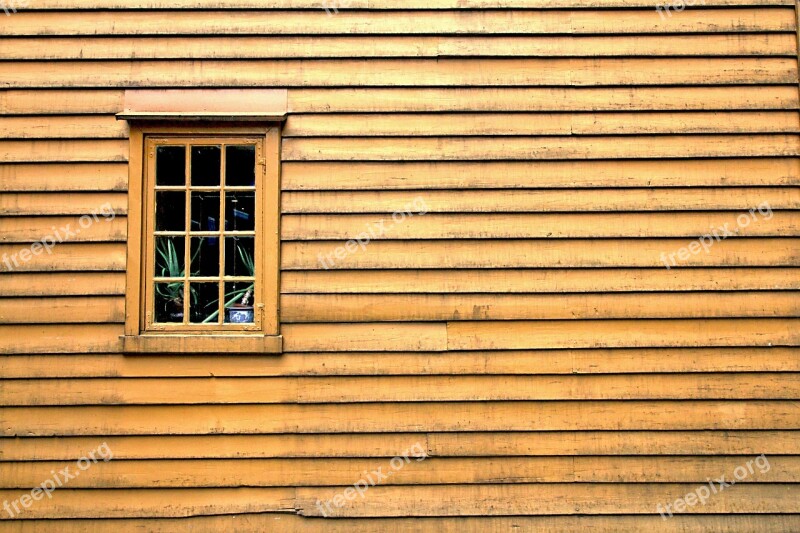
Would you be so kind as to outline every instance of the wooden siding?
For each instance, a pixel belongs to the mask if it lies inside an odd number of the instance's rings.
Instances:
[[[0,532],[57,531],[441,531],[800,531],[800,132],[796,1],[790,0],[712,0],[661,19],[650,0],[352,0],[329,17],[318,0],[90,0],[38,0],[3,19],[0,34],[0,258],[13,254],[107,203],[116,214],[0,277],[0,501],[13,501],[105,441],[114,454],[12,520],[0,508]],[[288,88],[289,117],[283,129],[281,220],[281,318],[284,355],[121,355],[125,302],[128,125],[113,118],[122,108],[125,88]],[[656,509],[765,453],[771,468],[664,522]],[[325,520],[317,506],[418,443],[430,457],[414,462]],[[715,228],[736,226],[739,215],[768,204],[770,214],[671,269],[661,259]],[[391,229],[326,269],[318,259],[383,222]],[[393,223],[392,213],[414,206],[426,212]]]

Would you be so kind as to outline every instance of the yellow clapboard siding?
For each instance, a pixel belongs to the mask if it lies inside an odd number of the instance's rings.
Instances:
[[[417,321],[611,319],[663,318],[719,318],[800,317],[800,292],[695,293],[601,294],[592,293],[581,295],[456,294],[402,295],[282,295],[281,300],[282,320],[286,323]],[[0,321],[5,317],[0,311]]]
[[[0,60],[26,59],[31,60],[56,59],[203,59],[246,58],[255,59],[313,57],[330,58],[375,57],[478,57],[483,56],[504,57],[672,56],[761,56],[794,55],[797,49],[796,37],[791,33],[770,34],[668,35],[537,37],[520,36],[506,37],[457,36],[402,36],[384,37],[364,36],[310,37],[306,36],[174,37],[118,37],[91,40],[84,37],[36,37],[0,38]]]
[[[188,359],[180,355],[161,354],[131,358],[120,354],[22,355],[0,358],[0,367],[5,377],[17,379],[45,378],[156,377],[206,377],[212,374],[217,377],[281,376],[466,375],[504,374],[508,375],[555,374],[664,373],[726,372],[799,372],[798,348],[702,348],[539,350],[532,351],[412,352],[373,353],[367,352],[284,353],[280,358],[266,358],[260,355],[240,355],[232,358],[215,355],[194,355]]]
[[[588,431],[553,432],[476,433],[394,433],[372,434],[160,436],[115,436],[104,438],[116,460],[135,459],[202,459],[370,457],[391,457],[420,443],[431,457],[509,457],[524,456],[691,455],[704,456],[727,455],[797,455],[800,448],[800,431],[676,431],[644,432],[628,431],[600,432]],[[6,461],[76,460],[98,445],[95,437],[63,437],[58,439],[42,438],[0,439],[0,455]]]
[[[344,377],[294,378],[198,378],[55,380],[15,380],[0,384],[0,404],[7,406],[109,405],[150,405],[326,403],[543,400],[657,400],[762,399],[767,400],[800,399],[800,373],[752,374],[698,374],[692,375],[673,374],[669,375],[539,376],[458,376]]]
[[[116,138],[128,138],[128,123],[124,121],[117,121],[115,117],[103,115],[89,115],[85,116],[47,116],[25,117],[0,117],[0,137],[7,139],[39,139],[62,138],[72,139],[85,138],[95,139]]]
[[[0,243],[23,243],[40,241],[46,238],[58,242],[58,236],[65,237],[76,229],[79,233],[69,238],[74,242],[95,242],[124,241],[126,237],[127,220],[123,217],[116,217],[112,218],[103,218],[102,223],[94,222],[86,228],[82,228],[79,217],[10,217],[2,219],[2,227],[0,227]]]
[[[693,291],[786,290],[800,289],[800,271],[794,269],[772,268],[748,269],[744,268],[726,269],[608,269],[599,274],[592,270],[394,270],[372,271],[288,271],[281,274],[281,290],[283,294],[364,294],[485,293],[604,293],[608,292]]]
[[[409,448],[398,450],[404,466],[394,471],[387,460],[365,459],[329,459],[325,461],[301,459],[250,459],[207,461],[188,460],[174,461],[155,460],[142,464],[118,460],[100,461],[70,482],[69,489],[146,488],[257,487],[318,486],[345,485],[359,479],[378,463],[394,474],[380,483],[384,486],[397,485],[565,483],[640,483],[655,479],[665,483],[706,483],[708,479],[723,473],[732,478],[736,467],[743,466],[747,475],[739,483],[792,483],[800,473],[800,457],[769,457],[769,468],[760,461],[756,464],[754,458],[731,457],[675,458],[608,457],[484,458],[428,458],[409,454],[407,462],[402,454],[409,453]],[[0,486],[4,489],[22,489],[39,484],[56,470],[74,465],[61,462],[27,462],[23,463],[0,463]],[[423,454],[424,448],[415,445],[410,453]],[[746,465],[749,460],[753,471],[751,475]]]
[[[447,322],[448,349],[461,350],[558,348],[645,347],[710,346],[796,346],[800,341],[800,335],[797,331],[800,319],[720,319],[716,320],[604,320],[573,322],[567,321],[473,322]]]
[[[76,244],[64,242],[52,248],[49,254],[42,249],[38,250],[38,255],[29,246],[21,245],[0,245],[0,268],[3,273],[11,271],[20,272],[97,271],[120,271],[125,269],[126,259],[124,243],[106,243]]]
[[[568,111],[717,110],[798,109],[798,94],[794,86],[739,86],[733,91],[726,87],[687,86],[683,87],[647,87],[603,88],[581,87],[559,88],[507,88],[501,87],[479,88],[331,88],[321,89],[301,88],[289,90],[288,105],[291,113],[358,112],[532,111]],[[25,91],[10,91],[15,94],[29,94]]]
[[[697,484],[631,484],[615,486],[611,490],[601,484],[561,484],[497,485],[449,485],[420,487],[409,493],[408,487],[377,486],[366,491],[364,499],[358,498],[339,508],[330,503],[329,517],[338,517],[405,516],[474,516],[609,514],[619,512],[631,515],[656,514],[650,524],[658,524],[663,519],[654,512],[656,505],[669,502],[695,490]],[[96,491],[91,494],[94,505],[87,505],[88,496],[85,491],[62,488],[53,499],[44,499],[18,515],[22,519],[157,517],[169,517],[261,513],[287,513],[321,517],[323,508],[316,505],[318,501],[329,502],[347,486],[332,487],[284,488],[177,489],[137,489]],[[798,492],[792,484],[770,485],[750,484],[727,490],[690,511],[718,514],[729,512],[739,514],[790,513],[794,508]],[[14,501],[30,491],[2,490],[0,496],[3,500]],[[754,517],[740,524],[754,526],[770,519]],[[700,520],[687,522],[697,525],[709,522]],[[559,515],[562,525],[565,518]]]
[[[529,485],[439,486],[416,487],[412,492],[406,487],[383,486],[370,488],[363,499],[357,498],[341,507],[330,506],[331,511],[325,513],[330,517],[410,516],[519,515],[610,514],[614,513],[635,514],[653,514],[657,504],[663,505],[696,490],[697,485],[653,484],[616,485],[612,488],[595,484],[535,484]],[[742,485],[732,490],[727,490],[707,500],[705,506],[686,507],[688,513],[784,513],[795,509],[799,490],[794,486]],[[318,488],[297,488],[299,514],[306,516],[322,516],[321,508],[316,505],[317,500],[328,501],[342,491],[342,487]]]
[[[100,353],[119,352],[121,348],[120,336],[124,333],[122,325],[112,324],[90,324],[66,325],[54,324],[52,325],[0,325],[0,354],[51,353]]]
[[[794,430],[800,422],[796,401],[658,401],[526,402],[374,403],[357,404],[154,406],[29,407],[8,407],[0,415],[0,433],[4,436],[66,436],[159,435],[301,433],[465,431],[636,430]]]
[[[29,298],[0,298],[0,324],[26,324],[49,323],[63,324],[78,323],[120,323],[124,321],[124,299],[120,297],[95,296],[91,297]]]
[[[0,165],[0,192],[11,192],[84,191],[88,192],[103,191],[125,191],[127,187],[127,165],[118,163],[98,164],[89,163],[83,164],[4,164]]]
[[[411,213],[418,217],[420,213],[448,213],[570,212],[574,211],[597,212],[620,211],[707,211],[714,210],[737,211],[746,215],[749,209],[760,207],[768,215],[769,210],[796,209],[800,206],[800,188],[769,188],[763,187],[741,188],[677,188],[663,189],[647,188],[552,190],[496,190],[368,191],[346,192],[289,191],[282,194],[281,209],[285,214],[300,213],[386,213],[389,228],[409,222],[412,217],[398,215],[392,220],[393,213]],[[36,200],[47,195],[30,196]],[[759,220],[765,218],[758,212]],[[359,231],[369,230],[362,227]]]
[[[93,494],[97,501],[94,505],[87,505],[88,494],[84,491],[63,488],[51,499],[44,498],[26,510],[17,504],[22,512],[16,516],[22,519],[48,518],[160,517],[179,517],[226,513],[287,513],[294,507],[294,489],[278,488],[197,489],[192,491],[177,489],[111,490]],[[6,501],[18,500],[23,493],[30,495],[30,490],[1,490],[0,498]]]
[[[581,321],[558,320],[503,322],[447,322],[447,350],[548,349],[583,348],[742,346],[796,346],[800,338],[793,328],[797,327],[798,319],[748,319],[601,320]],[[360,324],[287,324],[282,328],[285,351],[307,352],[348,350],[353,351],[379,351],[424,350],[419,340],[397,339],[397,329],[404,328],[410,333],[417,329],[417,335],[426,332],[425,327],[438,328],[441,324],[392,324],[364,323]]]
[[[343,258],[336,257],[337,247],[346,245],[338,242],[292,242],[281,245],[283,270],[373,269],[564,268],[668,267],[674,264],[678,267],[722,267],[799,266],[798,240],[769,238],[749,239],[730,238],[710,246],[706,254],[701,247],[695,256],[687,249],[691,241],[675,239],[636,240],[632,239],[583,240],[506,240],[489,242],[476,240],[446,241],[375,241],[362,249],[356,246],[353,253],[345,253]],[[684,248],[687,259],[683,260],[679,251]]]
[[[128,142],[123,140],[17,140],[13,141],[3,140],[0,144],[0,163],[9,163],[32,162],[40,163],[47,162],[124,162],[128,160]]]
[[[199,531],[272,531],[277,529],[287,533],[344,533],[355,531],[366,533],[418,533],[422,531],[436,531],[442,533],[481,533],[487,531],[546,531],[554,533],[569,533],[586,530],[598,533],[618,533],[622,531],[657,530],[664,533],[683,533],[687,531],[757,531],[765,533],[778,533],[800,530],[800,517],[791,514],[687,515],[675,515],[667,521],[656,515],[566,516],[460,517],[402,518],[338,518],[334,520],[310,520],[305,517],[282,513],[264,513],[153,519],[141,518],[36,520],[0,522],[0,531],[12,531],[16,533],[105,533],[110,530],[120,533],[139,533],[144,530],[153,533],[195,533]]]
[[[53,90],[10,90],[0,92],[0,115],[27,114],[43,114],[48,115],[71,114],[112,114],[122,111],[124,96],[124,90],[67,90],[55,89]]]
[[[0,294],[7,297],[20,297],[102,295],[123,295],[125,288],[125,275],[120,272],[51,273],[14,273],[4,272],[0,279]]]
[[[483,12],[458,11],[402,11],[388,15],[383,13],[345,11],[330,17],[322,7],[308,12],[286,11],[274,13],[259,11],[243,12],[187,11],[178,13],[167,19],[159,12],[109,12],[101,11],[52,13],[27,11],[16,13],[18,19],[6,35],[104,35],[205,34],[228,35],[261,33],[294,35],[335,34],[348,34],[368,31],[377,34],[546,34],[645,33],[736,32],[791,31],[797,29],[794,14],[791,9],[765,9],[743,8],[721,9],[692,9],[669,21],[650,10],[624,11],[595,11],[527,10],[523,11],[495,10]]]
[[[596,88],[584,87],[556,88],[510,88],[496,87],[474,88],[371,88],[293,89],[288,94],[289,110],[293,113],[351,112],[538,111],[597,111],[700,110],[775,110],[798,109],[798,92],[793,86],[738,86],[734,92],[727,87],[657,87]],[[111,114],[119,112],[123,107],[123,90],[116,90],[83,88],[79,90],[59,89],[27,90],[23,89],[0,92],[0,115],[17,114]]]
[[[724,136],[720,135],[696,136],[631,137],[623,143],[615,137],[586,137],[568,136],[546,137],[494,137],[486,139],[479,137],[391,138],[329,138],[288,138],[282,142],[282,157],[289,161],[338,160],[368,161],[469,160],[585,159],[632,158],[736,157],[741,156],[800,156],[800,137],[793,135],[777,135]]]
[[[281,223],[281,238],[286,241],[361,239],[363,241],[394,239],[459,239],[551,238],[664,237],[699,237],[714,228],[738,228],[737,220],[741,212],[735,212],[584,214],[428,214],[411,218],[397,225],[391,216],[371,215],[283,215]],[[763,206],[764,217],[757,210],[759,221],[739,229],[736,236],[800,236],[800,212],[790,211],[771,212]],[[5,233],[0,229],[0,243]]]
[[[740,158],[736,159],[702,159],[674,161],[663,160],[585,161],[535,161],[513,162],[503,161],[445,162],[285,162],[282,166],[282,187],[284,191],[320,190],[453,189],[503,189],[570,187],[682,187],[703,186],[708,187],[752,185],[767,186],[792,185],[800,184],[800,161],[796,158]]]
[[[333,347],[338,351],[385,351],[389,350],[400,351],[445,351],[449,348],[445,323],[431,324],[408,324],[343,324],[334,326],[322,325],[289,325],[282,327],[285,351],[324,351]],[[324,337],[332,333],[338,336],[338,340],[333,343]],[[319,339],[314,339],[315,335],[320,335]]]
[[[293,87],[346,86],[569,86],[642,85],[748,85],[797,83],[798,67],[796,58],[664,58],[484,59],[447,59],[313,60],[255,60],[231,63],[222,60],[114,62],[88,61],[76,63],[66,62],[0,62],[0,88],[110,87],[146,85],[160,87],[190,86],[201,87],[229,86],[250,87],[277,86]],[[40,73],[46,65],[48,76],[43,78]]]
[[[648,0],[460,0],[350,0],[346,5],[342,3],[336,7],[340,10],[359,9],[379,10],[414,9],[436,10],[445,9],[506,8],[534,8],[541,9],[631,7],[643,7],[652,8],[652,3]],[[179,8],[196,9],[321,9],[318,0],[234,0],[221,5],[215,0],[93,0],[85,6],[78,7],[69,0],[41,0],[36,5],[36,10],[79,10],[89,8],[120,9],[175,9]],[[760,0],[756,2],[752,0],[704,0],[704,6],[792,6],[792,0]]]
[[[104,221],[109,220],[113,217],[127,214],[127,195],[115,192],[111,193],[88,192],[46,193],[38,192],[25,192],[17,194],[0,194],[0,212],[7,216],[46,215],[56,216],[61,215],[76,215],[75,225],[79,225],[79,216],[88,215],[92,218],[93,224],[109,224]],[[98,221],[94,221],[94,213],[98,216]],[[102,214],[108,212],[108,217]]]
[[[487,135],[520,136],[553,135],[683,134],[741,133],[795,133],[800,131],[800,119],[796,112],[715,112],[647,113],[589,113],[583,114],[547,113],[481,114],[347,114],[340,115],[320,114],[293,115],[289,117],[283,130],[284,137],[300,137],[329,136],[333,137]],[[0,131],[4,125],[0,118]]]

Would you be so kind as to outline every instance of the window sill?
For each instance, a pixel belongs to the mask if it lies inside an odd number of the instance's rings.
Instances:
[[[249,354],[279,354],[283,352],[282,336],[278,335],[266,336],[260,335],[193,335],[171,334],[143,334],[145,335],[122,336],[124,353],[194,354],[216,353]]]

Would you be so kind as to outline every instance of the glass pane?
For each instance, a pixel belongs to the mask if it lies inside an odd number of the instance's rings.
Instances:
[[[191,295],[190,306],[190,323],[217,323],[219,314],[218,308],[219,294],[219,287],[218,283],[202,282],[204,283],[190,283],[190,290]]]
[[[226,146],[226,185],[231,186],[255,186],[255,146],[251,145]]]
[[[226,223],[225,227],[227,231],[253,231],[255,226],[255,192],[226,192],[226,212],[225,210]]]
[[[156,149],[156,186],[180,186],[185,185],[185,165],[186,159],[184,146],[158,146]]]
[[[191,194],[191,230],[196,231],[219,231],[220,205],[220,194],[217,192],[204,192],[193,191]]]
[[[255,277],[254,256],[254,239],[251,237],[229,237],[225,239],[225,276],[250,277]]]
[[[180,278],[184,276],[185,246],[184,237],[156,237],[155,246],[155,277],[174,278]]]
[[[192,186],[220,186],[221,159],[221,150],[219,146],[192,146],[191,181]]]
[[[253,294],[254,284],[251,282],[230,282],[225,284],[225,323],[254,323],[254,305]]]
[[[185,231],[185,205],[186,197],[184,191],[158,191],[156,194],[156,231]]]
[[[219,239],[215,238],[201,237],[191,237],[191,276],[198,277],[210,277],[219,275]]]
[[[182,323],[184,315],[183,303],[184,283],[182,281],[170,283],[155,283],[155,307],[154,312],[155,318],[155,322],[162,323]]]

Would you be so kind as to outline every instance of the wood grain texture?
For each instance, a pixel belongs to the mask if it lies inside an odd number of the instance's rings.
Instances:
[[[759,454],[796,456],[800,450],[800,433],[796,431],[619,431],[609,432],[585,431],[542,431],[506,433],[396,433],[247,435],[175,436],[117,436],[103,437],[117,460],[164,459],[372,458],[392,458],[399,452],[420,444],[430,457],[544,457],[569,455],[582,456],[686,456],[713,457],[728,455],[746,456]],[[36,437],[18,439],[0,438],[0,453],[5,461],[59,461],[76,460],[97,446],[96,437],[79,437],[43,438]]]
[[[705,400],[718,399],[779,400],[800,399],[800,373],[768,374],[697,374],[689,376],[677,374],[644,376],[631,375],[583,376],[465,376],[451,377],[429,376],[378,377],[260,378],[108,379],[74,380],[17,380],[0,385],[0,405],[9,406],[111,405],[152,405],[330,403],[463,401],[590,400]]]
[[[64,62],[0,62],[0,88],[13,89],[83,87],[103,88],[116,87],[221,87],[235,85],[243,87],[369,87],[446,86],[450,87],[497,86],[615,86],[641,85],[648,86],[673,85],[771,85],[795,83],[798,77],[798,67],[796,58],[663,58],[478,59],[282,60],[257,60],[232,63],[221,60],[116,62],[88,61],[76,63]],[[44,79],[39,73],[47,66],[48,76]]]
[[[311,11],[245,12],[186,11],[177,13],[167,21],[159,12],[122,12],[93,11],[56,13],[21,11],[7,36],[86,35],[214,34],[219,35],[275,34],[298,35],[365,33],[410,35],[421,34],[547,34],[741,32],[790,32],[796,30],[796,20],[792,9],[772,8],[691,9],[673,20],[665,20],[649,10],[614,11],[524,10],[494,10],[483,12],[450,10],[434,11],[402,11],[390,17],[369,11],[346,11],[330,17],[322,7]]]
[[[2,437],[73,436],[234,434],[409,432],[599,430],[795,430],[800,419],[795,401],[767,400],[737,401],[617,401],[463,402],[332,404],[290,405],[129,406],[45,407],[10,407],[4,409],[0,418],[0,432]]]
[[[794,33],[758,33],[754,34],[738,34],[595,36],[450,36],[423,35],[417,36],[292,36],[278,37],[274,35],[218,37],[214,36],[124,37],[89,39],[83,36],[63,37],[34,37],[0,38],[0,60],[153,59],[223,59],[401,57],[569,57],[656,56],[681,57],[706,56],[781,56],[794,55],[796,48]]]
[[[624,188],[663,187],[788,186],[800,183],[800,162],[795,158],[760,158],[716,159],[682,159],[677,170],[675,161],[661,160],[538,161],[410,162],[287,162],[283,164],[282,185],[284,191],[395,190],[412,189],[417,190],[450,189],[489,189],[562,188],[591,188],[614,187]],[[714,193],[704,189],[703,195]]]
[[[564,533],[587,529],[601,533],[616,533],[621,530],[646,530],[657,529],[666,533],[681,533],[688,530],[717,530],[744,532],[756,529],[765,533],[780,533],[800,528],[800,518],[793,514],[675,515],[667,522],[659,516],[638,515],[630,516],[532,516],[498,517],[374,518],[367,520],[359,518],[338,518],[334,520],[311,520],[305,517],[284,513],[263,513],[150,519],[144,518],[27,520],[14,523],[0,522],[0,531],[13,531],[17,533],[42,532],[69,533],[104,533],[111,529],[120,533],[132,533],[144,530],[160,533],[192,533],[198,531],[268,531],[278,529],[291,533],[344,533],[355,530],[371,533],[390,531],[400,533],[415,533],[423,529],[435,530],[444,533],[481,533],[485,531],[503,531],[521,528],[525,530]]]
[[[800,531],[796,505],[800,478],[800,339],[798,332],[800,172],[797,3],[790,0],[711,0],[662,18],[646,0],[353,0],[327,14],[320,0],[87,0],[37,0],[6,19],[0,42],[0,465],[0,501],[12,501],[105,441],[115,453],[18,517],[26,520],[0,520],[0,532],[369,531],[476,533],[487,531]],[[287,88],[289,94],[280,170],[271,173],[275,222],[267,232],[280,248],[280,312],[284,354],[233,354],[228,341],[217,340],[210,353],[173,353],[189,342],[158,344],[165,353],[123,354],[122,334],[138,334],[139,248],[128,239],[150,215],[139,215],[142,131],[113,116],[123,110],[126,89]],[[663,521],[656,508],[764,453],[772,465],[685,514]],[[417,443],[427,454],[324,521],[318,505]],[[107,204],[116,213],[47,252],[6,267],[33,243]],[[751,211],[751,222],[729,238],[667,270],[663,261],[715,227],[734,226]],[[340,259],[336,249],[383,223],[390,229]]]
[[[148,356],[126,357],[119,354],[77,352],[69,355],[40,355],[18,354],[0,359],[0,366],[5,376],[15,379],[51,378],[226,377],[333,376],[466,375],[610,374],[740,372],[799,372],[798,348],[784,347],[736,347],[716,348],[700,347],[696,348],[647,348],[482,351],[458,352],[327,352],[285,353],[279,358],[265,358],[260,355],[243,355],[225,358],[216,354],[194,355],[189,358],[174,354],[156,354]]]

